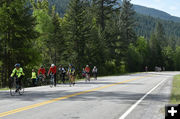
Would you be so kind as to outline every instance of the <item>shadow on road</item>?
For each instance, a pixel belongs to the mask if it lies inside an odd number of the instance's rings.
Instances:
[[[123,101],[123,103],[127,103],[128,105],[131,101],[135,100],[139,100],[139,99],[146,94],[142,93],[137,93],[122,91],[104,92],[106,91],[96,91],[88,93],[87,93],[69,98],[62,101],[92,101],[96,100],[103,101],[109,101],[122,103],[122,99]],[[61,97],[72,94],[77,93],[79,92],[70,92],[66,90],[62,90],[60,91],[52,91],[48,92],[42,91],[34,91],[36,92],[30,91],[26,91],[24,95],[20,96],[10,96],[8,92],[0,92],[0,97],[1,101],[5,100],[18,101],[27,101],[44,100],[48,100],[56,98]],[[162,102],[168,101],[166,100],[170,98],[166,95],[162,94],[158,94],[154,95],[155,94],[149,94],[146,100]]]

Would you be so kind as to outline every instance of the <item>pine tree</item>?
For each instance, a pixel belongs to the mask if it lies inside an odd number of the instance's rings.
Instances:
[[[57,61],[58,58],[61,62],[61,59],[63,59],[63,54],[66,49],[65,40],[64,41],[62,30],[60,20],[61,22],[61,18],[60,18],[58,13],[55,12],[55,6],[53,6],[52,9],[52,21],[54,28],[52,35],[52,42],[49,42],[53,45],[51,46],[54,47],[54,54],[53,61],[56,65]]]
[[[133,9],[132,10],[132,5],[129,0],[124,0],[122,4],[121,9],[119,14],[117,14],[118,12],[112,16],[113,19],[108,26],[109,32],[107,33],[111,34],[108,41],[109,47],[112,50],[110,50],[114,56],[110,56],[113,57],[114,57],[116,61],[116,65],[119,66],[122,60],[124,60],[127,53],[126,53],[130,43],[135,43],[137,38],[135,33],[134,30],[134,26],[135,22],[133,18],[134,18],[134,13],[135,13]]]
[[[168,43],[166,37],[166,36],[163,25],[159,22],[158,22],[156,26],[155,32],[156,34],[156,36],[160,44],[161,48],[165,47],[169,44],[166,43]]]
[[[127,52],[126,65],[127,71],[132,72],[134,72],[141,71],[143,62],[143,58],[141,54],[139,53],[141,52],[138,52],[137,48],[132,45],[134,44],[130,44],[128,49]]]
[[[0,28],[1,38],[3,41],[3,50],[4,52],[3,57],[4,55],[3,63],[5,71],[6,72],[8,72],[8,76],[9,75],[15,63],[19,62],[23,66],[28,66],[37,63],[38,59],[37,52],[33,47],[32,42],[33,42],[36,37],[37,39],[38,34],[35,30],[35,19],[30,12],[31,10],[30,6],[27,4],[29,0],[8,0],[4,2],[0,8]],[[6,73],[5,80],[7,79],[7,75]],[[34,57],[36,57],[36,60],[34,60]]]
[[[175,66],[175,70],[179,71],[180,69],[180,46],[177,46],[176,49],[174,57]]]
[[[130,0],[123,0],[122,7],[120,15],[119,27],[121,32],[121,35],[120,35],[122,42],[124,39],[124,44],[122,45],[126,48],[125,49],[128,47],[129,43],[135,43],[137,38],[135,33],[134,30],[135,23],[134,18],[135,12],[132,7],[134,6],[130,3]]]
[[[106,21],[110,19],[111,18],[111,14],[113,14],[115,12],[119,11],[120,7],[118,7],[119,5],[117,0],[93,0],[93,6],[94,12],[96,15],[97,23],[100,27],[102,31],[104,31],[106,26]]]
[[[55,52],[53,44],[54,43],[53,34],[54,30],[53,19],[51,15],[50,9],[49,8],[48,1],[46,0],[42,0],[44,1],[38,1],[36,2],[32,1],[33,9],[33,16],[36,17],[36,23],[37,23],[35,28],[37,29],[35,30],[41,34],[39,36],[35,43],[35,47],[39,49],[40,53],[40,56],[43,57],[42,62],[43,60],[42,64],[47,63],[54,63],[54,58]]]
[[[81,71],[82,66],[83,68],[84,60],[85,52],[84,52],[86,47],[86,43],[88,39],[89,35],[90,27],[89,23],[87,21],[88,16],[87,15],[85,9],[86,4],[84,4],[84,1],[80,0],[71,0],[69,4],[68,10],[66,15],[65,16],[64,21],[66,22],[65,25],[65,29],[64,29],[66,33],[67,42],[66,43],[67,47],[68,47],[66,52],[67,58],[69,62],[74,64],[78,71]]]
[[[163,66],[164,63],[163,62],[162,50],[159,42],[158,39],[157,39],[155,34],[153,32],[150,40],[150,47],[151,53],[150,54],[151,58],[150,56],[151,61],[150,59],[151,62],[150,63],[151,68],[154,69],[155,66],[159,66],[159,67]]]

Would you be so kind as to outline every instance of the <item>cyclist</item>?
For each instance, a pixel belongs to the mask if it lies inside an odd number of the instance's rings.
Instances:
[[[65,76],[66,72],[65,68],[61,65],[60,64],[58,71],[59,69],[60,77],[62,80],[63,84],[65,84]]]
[[[148,71],[148,67],[146,65],[145,67],[145,71],[147,72]]]
[[[83,67],[82,73],[82,77],[85,78],[86,74],[85,69]]]
[[[56,66],[53,64],[51,64],[51,66],[48,72],[48,77],[50,75],[54,75],[54,85],[56,88]]]
[[[37,85],[35,84],[36,82],[37,77],[36,76],[36,71],[35,73],[34,69],[32,69],[32,78],[31,76],[33,86]]]
[[[12,72],[10,77],[11,77],[12,80],[14,76],[18,77],[16,79],[16,84],[20,86],[17,88],[15,92],[18,92],[16,91],[21,90],[22,82],[23,76],[25,75],[23,71],[23,68],[21,68],[19,63],[18,63],[14,65],[16,66],[15,67]]]
[[[95,65],[92,71],[93,75],[95,80],[97,80],[97,67]]]
[[[71,65],[73,64],[69,64],[68,72],[67,73],[69,77],[69,79],[74,86],[75,84],[75,68]]]
[[[43,65],[42,65],[38,71],[38,77],[42,77],[40,76],[44,77],[42,79],[43,82],[46,77],[45,72],[46,74],[46,71]]]
[[[86,65],[85,70],[87,76],[88,74],[88,79],[90,82],[90,69],[89,65]]]

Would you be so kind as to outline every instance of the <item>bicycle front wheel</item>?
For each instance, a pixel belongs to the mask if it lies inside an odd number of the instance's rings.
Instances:
[[[69,85],[71,88],[72,82],[72,76],[69,76]]]
[[[16,86],[16,82],[17,81],[13,80],[10,85],[10,92],[11,96],[14,96],[16,94],[17,84]]]
[[[51,79],[50,82],[50,87],[52,88],[54,84],[54,79]]]

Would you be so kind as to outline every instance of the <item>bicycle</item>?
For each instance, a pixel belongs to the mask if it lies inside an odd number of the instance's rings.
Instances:
[[[86,73],[85,82],[89,81],[90,83],[90,74]]]
[[[13,79],[10,79],[10,85],[9,89],[10,87],[10,92],[11,96],[13,96],[17,94],[18,92],[19,94],[20,95],[24,94],[24,88],[21,82],[21,88],[19,85],[17,79],[17,77],[13,77]]]
[[[45,77],[41,74],[38,76],[38,83],[40,86],[45,85],[46,85]]]
[[[72,84],[74,87],[75,83],[75,76],[73,74],[70,74],[68,75],[69,81],[70,88]]]
[[[50,81],[50,87],[52,88],[55,84],[54,78],[54,74],[49,75],[51,76]]]

